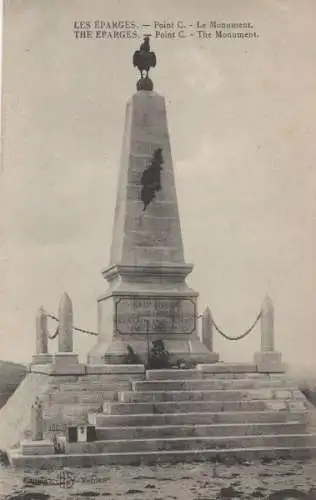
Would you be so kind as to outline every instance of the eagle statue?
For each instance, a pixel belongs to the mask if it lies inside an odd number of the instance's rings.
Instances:
[[[144,37],[144,42],[141,44],[140,49],[135,51],[133,57],[133,66],[138,68],[140,72],[142,78],[144,77],[143,73],[146,72],[146,78],[148,78],[148,73],[151,67],[156,67],[156,57],[155,53],[150,51],[149,35]]]

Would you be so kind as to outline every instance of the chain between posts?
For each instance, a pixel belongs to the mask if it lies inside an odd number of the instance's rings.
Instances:
[[[232,341],[237,341],[246,338],[254,329],[257,325],[261,317],[262,311],[261,313],[261,309],[254,322],[245,332],[240,335],[236,337],[232,337],[226,334],[220,329],[212,317],[211,320],[212,324],[217,332],[227,340]],[[95,336],[99,334],[88,329],[84,329],[74,326],[73,329],[79,333],[82,333]],[[50,340],[54,339],[58,336],[59,332],[59,324],[54,334],[47,336]],[[45,313],[47,317],[51,318],[55,321],[59,322],[59,319],[53,314],[49,313]],[[197,315],[196,318],[197,319],[201,318],[204,315]],[[147,335],[148,337],[148,330]]]
[[[222,331],[217,325],[213,319],[212,318],[212,323],[217,332],[227,340],[232,341],[237,341],[243,339],[249,335],[254,329],[258,323],[261,317],[261,311],[260,311],[252,325],[242,334],[236,337],[233,337],[229,336]]]
[[[98,333],[95,332],[90,330],[84,329],[74,326],[73,325],[73,330],[77,331],[77,332],[91,335],[96,336],[98,336]],[[49,313],[45,312],[46,316],[54,320],[55,321],[59,322],[59,320],[56,315]],[[55,339],[57,336],[59,332],[59,326],[57,326],[57,328],[54,334],[50,336],[49,334],[48,337],[50,339]]]

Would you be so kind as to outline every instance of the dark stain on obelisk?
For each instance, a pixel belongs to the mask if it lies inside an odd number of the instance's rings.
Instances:
[[[152,160],[148,167],[144,171],[141,178],[141,183],[142,187],[141,192],[141,199],[144,204],[143,210],[145,210],[150,203],[155,198],[156,194],[161,188],[161,173],[163,161],[162,148],[158,148],[154,151]]]

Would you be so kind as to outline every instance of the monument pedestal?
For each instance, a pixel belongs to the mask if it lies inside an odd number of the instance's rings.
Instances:
[[[181,361],[188,363],[193,362],[212,362],[218,361],[218,355],[214,356],[201,342],[197,335],[196,329],[197,315],[197,300],[198,294],[185,284],[185,278],[192,268],[189,264],[175,266],[114,266],[104,271],[105,276],[113,287],[108,293],[98,299],[99,338],[97,345],[89,352],[88,363],[147,363],[149,355],[156,341],[161,341],[169,356],[169,360],[171,364]]]

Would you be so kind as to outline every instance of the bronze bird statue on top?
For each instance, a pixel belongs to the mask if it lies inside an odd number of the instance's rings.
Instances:
[[[156,57],[155,53],[150,51],[149,35],[144,36],[144,42],[141,44],[140,49],[135,51],[133,57],[133,66],[138,68],[141,75],[141,79],[144,78],[143,72],[146,72],[146,78],[148,78],[148,73],[151,67],[156,67]]]

